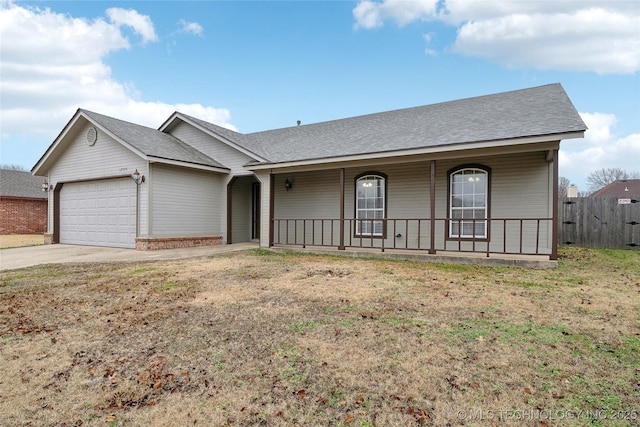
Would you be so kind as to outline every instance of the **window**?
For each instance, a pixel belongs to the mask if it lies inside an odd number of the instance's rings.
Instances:
[[[450,221],[449,234],[450,238],[487,238],[488,197],[489,181],[489,170],[481,167],[467,167],[453,170],[449,176],[449,216],[452,220]]]
[[[375,220],[385,218],[385,191],[386,193],[385,184],[386,180],[383,176],[375,174],[366,174],[356,178],[356,227],[355,234],[361,236],[377,236],[382,237],[384,232],[384,225],[382,220]]]

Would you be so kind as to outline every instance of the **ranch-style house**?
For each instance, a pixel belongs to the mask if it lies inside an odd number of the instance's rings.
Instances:
[[[586,127],[560,83],[544,86],[324,122],[242,134],[176,111],[156,130],[79,108],[31,171],[45,180],[49,200],[47,240],[52,243],[110,246],[143,250],[257,241],[262,246],[332,247],[338,250],[414,251],[424,254],[471,252],[486,254],[542,255],[553,261],[557,256],[558,151],[561,139],[583,138]]]

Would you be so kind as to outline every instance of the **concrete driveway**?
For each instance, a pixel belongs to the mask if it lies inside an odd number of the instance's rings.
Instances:
[[[251,248],[259,247],[258,243],[249,242],[226,245],[161,250],[153,251],[138,251],[131,249],[127,249],[59,244],[4,249],[0,249],[0,270],[10,270],[44,264],[61,263],[96,262],[111,262],[179,259],[202,256],[206,256],[229,252],[240,251]]]

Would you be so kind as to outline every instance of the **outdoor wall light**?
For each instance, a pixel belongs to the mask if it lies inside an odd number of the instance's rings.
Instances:
[[[287,191],[291,190],[292,186],[292,182],[287,178],[284,183],[285,189]]]
[[[138,172],[137,169],[136,169],[132,175],[131,176],[131,177],[136,184],[139,185],[144,182],[145,182],[145,177]]]
[[[50,189],[50,187],[47,181],[48,180],[44,180],[44,182],[42,184],[42,191],[44,192],[48,192]]]

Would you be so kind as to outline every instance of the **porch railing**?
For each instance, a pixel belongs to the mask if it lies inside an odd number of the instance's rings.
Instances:
[[[467,219],[437,218],[433,221],[427,218],[383,219],[330,219],[309,218],[305,219],[273,219],[273,244],[280,245],[312,246],[346,248],[370,248],[382,251],[388,250],[427,251],[432,254],[438,251],[468,252],[490,254],[531,255],[551,255],[553,218],[509,218]],[[469,237],[465,237],[461,230],[469,230],[471,225]],[[435,224],[432,236],[432,224]],[[361,235],[359,230],[366,230]]]

